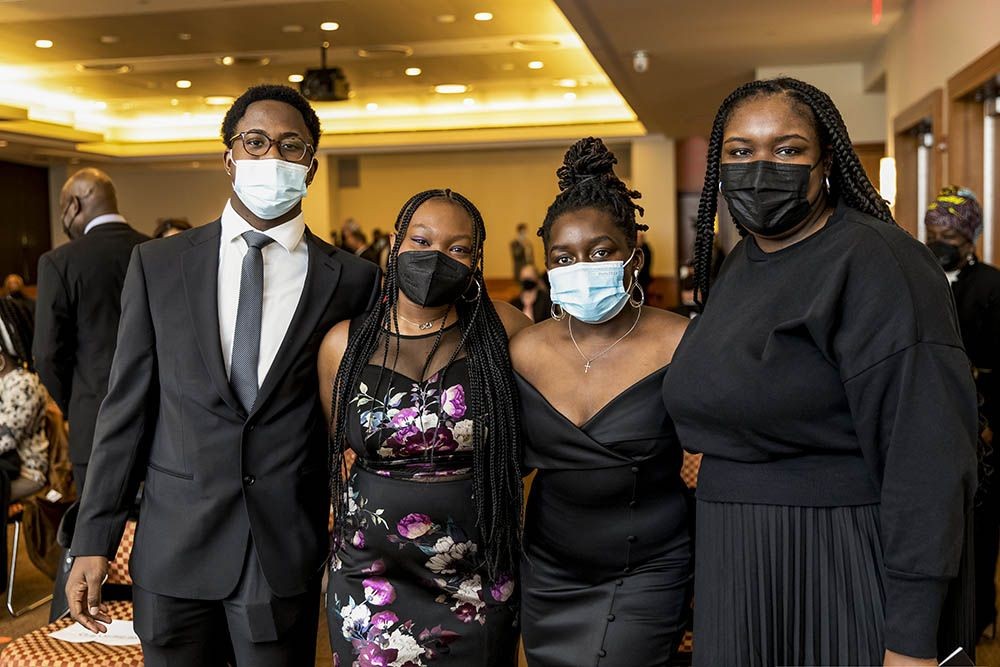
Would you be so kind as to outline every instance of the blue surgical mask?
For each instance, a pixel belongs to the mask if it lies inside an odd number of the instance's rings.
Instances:
[[[290,211],[306,194],[306,181],[309,168],[303,165],[278,159],[260,159],[256,160],[232,160],[236,173],[233,185],[234,192],[248,209],[261,219],[272,220]]]
[[[564,311],[576,319],[589,324],[599,324],[609,321],[622,311],[630,297],[624,286],[624,268],[634,257],[634,252],[627,261],[579,262],[572,265],[551,269],[548,274],[551,286],[550,295],[552,302],[561,306]]]

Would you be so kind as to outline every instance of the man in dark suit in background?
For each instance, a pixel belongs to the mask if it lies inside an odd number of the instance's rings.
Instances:
[[[98,410],[106,394],[120,316],[120,297],[130,255],[134,246],[149,239],[129,226],[119,213],[115,189],[111,179],[99,169],[87,168],[74,173],[64,184],[60,197],[61,222],[70,242],[41,255],[38,266],[38,283],[33,350],[37,371],[43,383],[68,420],[70,425],[69,448],[77,490],[81,495],[84,488]]]
[[[290,87],[267,85],[253,87],[236,100],[223,121],[224,158],[234,191],[219,221],[136,248],[124,287],[122,320],[108,394],[99,414],[90,480],[83,498],[71,551],[75,559],[66,589],[73,618],[97,632],[110,620],[101,606],[100,588],[123,531],[128,506],[138,479],[146,477],[131,563],[136,631],[148,666],[237,664],[297,667],[314,664],[321,574],[328,549],[329,485],[326,424],[320,407],[316,363],[319,345],[332,324],[365,313],[378,293],[378,267],[322,241],[306,229],[300,201],[316,171],[315,150],[320,137],[319,121],[309,103]]]

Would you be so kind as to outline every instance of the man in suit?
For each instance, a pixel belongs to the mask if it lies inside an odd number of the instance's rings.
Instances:
[[[139,478],[146,478],[131,561],[135,622],[147,665],[218,665],[229,659],[242,666],[301,666],[314,664],[321,573],[328,550],[329,498],[326,425],[318,399],[317,349],[331,325],[367,311],[377,294],[378,268],[322,241],[306,228],[300,201],[316,171],[315,150],[321,134],[316,113],[300,94],[285,86],[264,85],[251,88],[235,101],[223,121],[224,158],[233,191],[219,221],[140,246],[133,254],[122,298],[122,320],[108,394],[99,416],[89,484],[84,495],[71,551],[75,559],[66,589],[74,619],[99,632],[109,620],[101,603],[100,587],[123,530],[130,497]]]
[[[84,489],[98,410],[106,394],[120,316],[120,297],[131,252],[136,245],[149,239],[129,226],[119,213],[115,188],[110,178],[99,169],[87,168],[74,173],[65,183],[60,194],[61,222],[70,242],[45,253],[39,260],[33,353],[39,377],[70,423],[69,450],[78,494]]]
[[[513,266],[513,275],[515,281],[520,280],[520,273],[523,267],[527,265],[533,265],[533,248],[531,242],[528,237],[528,229],[526,223],[521,222],[517,226],[517,236],[510,244],[510,249]]]

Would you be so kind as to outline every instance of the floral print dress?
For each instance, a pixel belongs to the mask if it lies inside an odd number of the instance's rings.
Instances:
[[[334,666],[386,667],[514,665],[518,633],[514,577],[488,581],[476,528],[471,473],[473,458],[472,434],[474,417],[465,398],[469,375],[464,357],[422,382],[375,366],[368,366],[351,401],[349,439],[357,458],[348,482],[348,541],[333,556],[327,598],[328,619]]]

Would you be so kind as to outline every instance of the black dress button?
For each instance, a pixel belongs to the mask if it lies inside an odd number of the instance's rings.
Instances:
[[[246,485],[248,486],[252,486],[255,482],[256,481],[254,475],[250,474],[244,476],[243,480]]]
[[[606,657],[607,653],[606,650],[602,649],[598,651],[598,657],[602,657],[600,658]]]
[[[627,566],[623,568],[623,573],[627,574],[631,572],[631,568],[628,566]]]
[[[614,614],[610,614],[606,617],[609,622],[613,622],[615,620],[615,616]]]
[[[638,505],[638,501],[633,500],[629,502],[629,508],[633,509],[637,507]]]
[[[637,466],[632,466],[631,468],[631,472],[634,474],[638,474],[639,470],[639,467]]]
[[[254,424],[252,424],[249,426],[249,430],[251,431],[254,431],[256,427]]]
[[[628,542],[633,543],[637,541],[637,537],[634,535],[630,535],[626,538]]]

